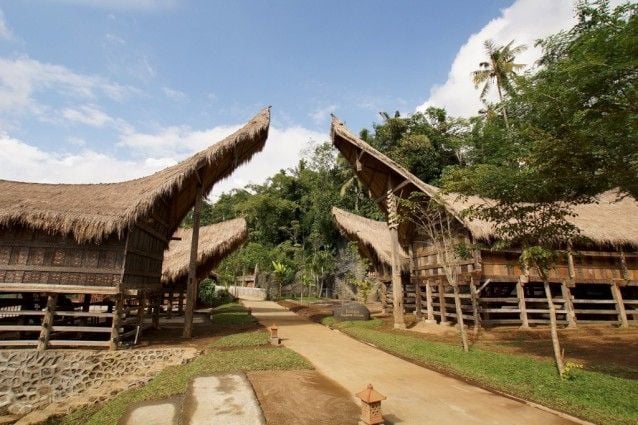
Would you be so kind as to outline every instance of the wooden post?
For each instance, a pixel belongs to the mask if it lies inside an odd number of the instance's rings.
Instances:
[[[392,192],[392,190],[389,186],[387,194],[388,224],[391,240],[392,262],[392,277],[393,301],[394,329],[405,329],[404,312],[404,294],[401,273],[401,259],[399,253],[400,247],[398,233],[398,208],[396,196]],[[387,182],[390,183],[390,178]]]
[[[184,296],[185,298],[184,289],[182,288],[180,288],[178,295],[178,314],[180,314],[181,315],[184,311]]]
[[[564,369],[563,358],[558,338],[555,306],[553,300],[549,283],[545,279],[544,284],[544,288],[549,310],[550,321],[550,325],[553,347],[554,354],[557,368],[560,376],[562,377],[564,373]]]
[[[409,246],[409,253],[410,281],[415,287],[415,315],[418,321],[422,318],[422,310],[421,312],[422,304],[422,299],[420,282],[416,274],[414,260],[414,255],[413,246],[411,243]]]
[[[452,285],[453,289],[454,296],[457,325],[459,328],[463,349],[466,353],[469,350],[465,328],[462,308],[460,296],[460,291],[458,281],[456,284]]]
[[[115,308],[113,314],[111,334],[110,345],[110,350],[116,350],[118,346],[119,342],[119,330],[122,318],[123,302],[123,294],[117,294],[116,299]]]
[[[159,329],[160,307],[161,309],[161,295],[157,294],[153,299],[153,305],[152,324],[154,329]]]
[[[433,305],[432,289],[431,284],[428,279],[426,282],[426,306],[427,320],[426,318],[425,323],[436,324],[436,321],[434,316]]]
[[[561,293],[564,300],[564,308],[566,311],[566,317],[568,325],[566,326],[569,328],[577,328],[577,320],[572,299],[571,292],[566,282],[563,281],[561,284]]]
[[[624,304],[624,302],[620,288],[617,282],[612,282],[611,287],[610,285],[612,295],[614,299],[617,313],[618,317],[619,326],[623,328],[628,328],[628,321]]]
[[[442,281],[438,283],[438,292],[440,308],[440,322],[438,322],[442,325],[447,325],[448,323],[446,312],[446,303],[444,285]]]
[[[518,280],[516,284],[516,290],[518,301],[519,308],[520,314],[519,312],[521,323],[521,328],[529,328],[528,316],[527,315],[526,304],[524,290],[524,284],[528,282],[529,278],[525,275],[520,275]]]
[[[381,294],[382,300],[381,298],[382,308],[382,312],[384,315],[387,314],[387,290],[385,280],[384,282],[381,278],[380,280],[381,290]]]
[[[167,312],[166,316],[168,320],[172,318],[173,306],[173,289],[169,287],[168,291],[167,302]]]
[[[183,335],[184,338],[191,338],[192,333],[194,309],[197,296],[197,264],[198,246],[200,223],[200,216],[203,194],[203,186],[201,181],[199,181],[196,188],[196,194],[195,203],[193,211],[193,222],[191,246],[189,266],[189,271],[187,285],[187,294]]]
[[[51,329],[53,325],[55,308],[58,294],[56,293],[54,294],[48,294],[46,311],[44,316],[42,320],[42,325],[37,347],[37,351],[42,351],[46,350],[49,341]]]
[[[471,276],[469,286],[470,286],[470,290],[472,306],[474,323],[473,333],[475,337],[478,335],[480,326],[480,318],[478,302],[478,295],[474,276]]]

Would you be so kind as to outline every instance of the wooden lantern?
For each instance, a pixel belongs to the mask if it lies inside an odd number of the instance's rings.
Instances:
[[[381,406],[381,401],[385,400],[387,397],[374,390],[372,384],[368,384],[365,389],[354,395],[361,400],[361,415],[359,425],[383,425],[383,418]]]

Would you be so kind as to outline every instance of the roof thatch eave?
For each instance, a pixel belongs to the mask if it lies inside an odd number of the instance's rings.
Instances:
[[[197,262],[197,275],[199,279],[209,275],[216,266],[225,258],[241,246],[246,240],[248,235],[246,221],[242,217],[206,226],[200,227]],[[192,236],[192,229],[185,229],[181,228],[176,231],[175,236],[181,239],[171,241],[168,248],[165,252],[162,274],[162,284],[169,286],[174,286],[179,284],[187,278],[189,270],[190,255]]]
[[[163,208],[169,208],[168,237],[176,230],[182,220],[195,203],[197,182],[201,179],[204,193],[208,193],[214,184],[228,176],[240,165],[251,159],[253,155],[263,149],[268,135],[270,119],[270,108],[265,108],[244,126],[219,142],[175,165],[148,176],[119,183],[89,184],[51,184],[31,183],[0,180],[0,227],[20,226],[53,234],[71,235],[79,243],[98,243],[114,234],[120,237],[137,222],[148,218],[152,211],[163,203]]]
[[[352,241],[364,246],[366,248],[359,251],[366,255],[374,254],[374,258],[368,258],[373,262],[381,262],[390,267],[392,266],[391,240],[389,228],[386,223],[366,218],[335,207],[332,207],[332,216],[339,229]],[[409,258],[406,252],[400,247],[399,253],[401,260],[401,267],[402,271],[409,271]]]

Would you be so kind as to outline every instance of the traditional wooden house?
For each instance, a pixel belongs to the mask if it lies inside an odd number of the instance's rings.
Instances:
[[[214,268],[225,258],[241,246],[246,240],[248,235],[246,221],[242,217],[218,223],[200,227],[199,234],[199,243],[196,273],[196,278],[198,282],[210,276]],[[192,229],[179,228],[175,234],[165,254],[161,280],[166,294],[166,310],[169,317],[174,309],[174,295],[177,291],[177,309],[181,314],[184,303],[184,295],[187,285],[192,238]]]
[[[226,177],[263,148],[268,135],[270,111],[266,108],[243,127],[221,141],[177,164],[147,177],[119,183],[101,184],[46,184],[0,181],[0,345],[49,347],[72,346],[104,346],[115,348],[121,339],[120,328],[129,323],[123,319],[130,298],[160,291],[164,252],[183,218],[218,181]],[[107,311],[96,311],[90,306],[92,293],[105,301]],[[82,298],[80,306],[74,301],[78,296]]]
[[[397,163],[373,148],[349,131],[337,118],[333,118],[331,133],[333,144],[350,163],[358,177],[366,186],[388,218],[391,232],[396,228],[396,243],[410,253],[411,276],[415,285],[416,315],[445,322],[457,316],[453,307],[451,289],[431,240],[408,221],[397,221],[397,197],[408,197],[416,191],[439,203],[456,223],[456,233],[459,239],[467,241],[472,250],[472,257],[458,266],[464,319],[489,325],[504,324],[519,324],[526,327],[532,324],[548,323],[549,301],[545,295],[542,280],[534,270],[524,272],[519,265],[520,250],[493,250],[488,248],[495,239],[494,227],[490,223],[465,217],[461,212],[471,205],[488,201],[474,197],[465,198],[452,194],[441,194],[438,188],[423,182]],[[574,244],[561,263],[552,269],[549,278],[553,304],[558,305],[557,312],[562,323],[575,327],[577,323],[607,321],[626,326],[630,320],[638,320],[638,202],[630,197],[619,198],[617,192],[611,191],[599,195],[597,202],[575,206],[570,220],[580,231],[582,238]],[[395,320],[403,319],[395,314]]]
[[[334,221],[343,234],[352,242],[356,242],[359,254],[369,260],[372,277],[380,282],[382,308],[384,312],[392,310],[393,302],[393,294],[391,277],[392,263],[391,238],[387,223],[370,219],[333,207],[332,214]],[[404,309],[409,312],[414,311],[416,306],[415,301],[415,287],[410,283],[409,266],[409,256],[401,247],[400,252],[403,291],[404,295]]]

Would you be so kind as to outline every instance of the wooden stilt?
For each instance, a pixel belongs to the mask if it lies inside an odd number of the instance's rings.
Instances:
[[[568,324],[567,327],[570,328],[577,328],[577,320],[572,299],[571,291],[566,282],[561,282],[561,293],[564,300],[564,308],[566,311],[566,319]]]
[[[471,276],[469,286],[470,286],[470,290],[472,307],[474,323],[473,329],[473,333],[475,337],[478,335],[480,327],[480,317],[478,301],[478,295],[476,285],[474,280],[474,276]]]
[[[438,287],[438,292],[440,308],[440,324],[448,324],[447,316],[446,311],[446,303],[444,286],[443,282],[439,282]]]
[[[528,280],[527,276],[521,275],[518,280],[516,286],[516,290],[519,306],[521,324],[521,328],[529,328],[529,324],[528,319],[526,305],[524,290],[524,285]]]
[[[172,318],[173,308],[173,290],[172,288],[168,290],[167,301],[167,312],[166,316],[168,319]]]
[[[435,324],[436,322],[434,315],[432,289],[430,281],[426,281],[426,311],[427,317],[426,322],[428,323]]]
[[[112,324],[110,344],[110,350],[116,350],[118,346],[119,342],[119,330],[122,318],[123,302],[123,296],[120,294],[116,295],[116,300]]]
[[[388,225],[390,233],[392,257],[392,279],[393,301],[394,328],[401,329],[405,329],[404,310],[404,295],[401,271],[401,259],[399,253],[400,249],[398,231],[398,216],[396,196],[392,192],[390,185],[390,179],[388,179],[389,186],[387,194],[388,220]]]
[[[618,322],[620,327],[624,328],[628,328],[628,321],[623,299],[621,291],[617,281],[611,284],[611,292],[615,302],[616,310],[618,317]]]
[[[381,296],[382,312],[384,315],[387,314],[387,291],[386,282],[380,279]]]
[[[37,347],[37,351],[43,351],[47,348],[50,336],[51,329],[53,324],[55,308],[58,294],[48,294],[46,311],[42,321],[42,325]]]
[[[182,289],[180,289],[178,295],[178,312],[180,315],[183,314],[184,308],[184,296],[185,298],[184,290]]]
[[[183,338],[191,338],[192,332],[195,303],[197,296],[197,261],[200,223],[200,216],[203,194],[203,186],[201,181],[199,181],[196,188],[195,204],[193,210],[193,223],[189,267],[189,271],[187,285],[187,294],[183,334]]]
[[[153,303],[152,324],[154,329],[159,329],[160,310],[161,306],[161,295],[158,295],[153,298]]]

